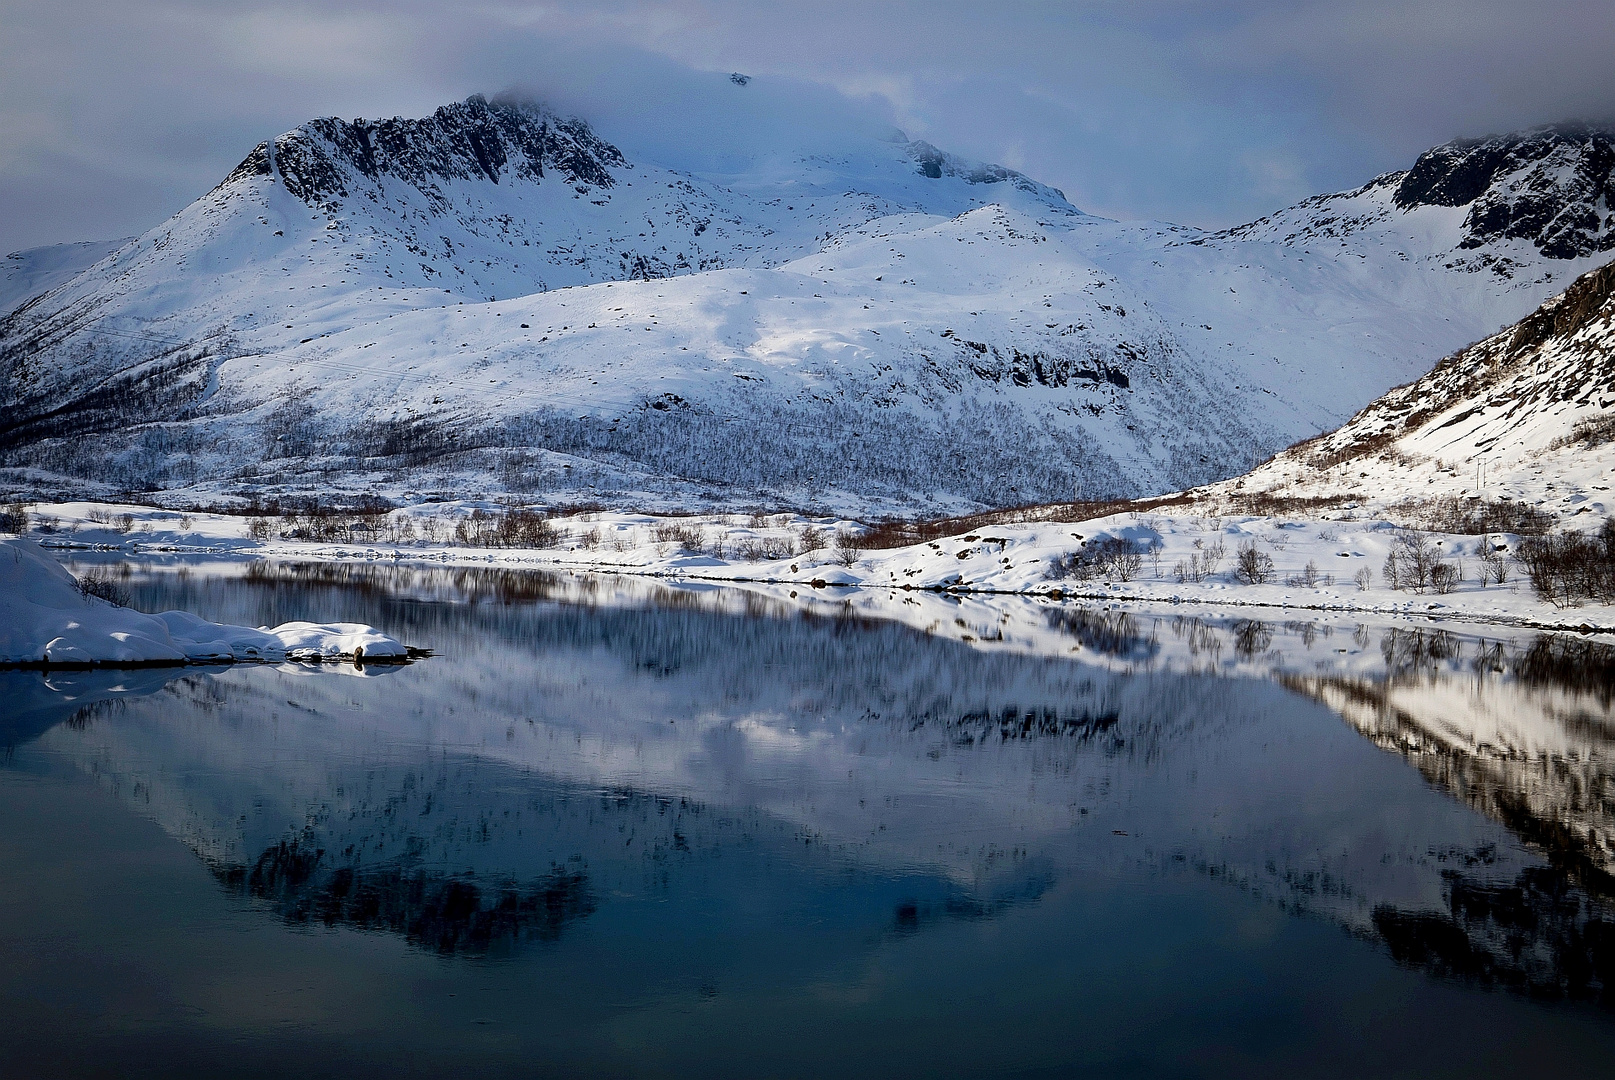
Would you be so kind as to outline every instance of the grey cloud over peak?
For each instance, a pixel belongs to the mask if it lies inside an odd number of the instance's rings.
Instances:
[[[673,0],[667,3],[483,0],[448,6],[423,1],[336,0],[318,5],[262,0],[159,0],[133,5],[94,0],[0,3],[0,249],[140,232],[211,186],[256,142],[315,116],[423,115],[444,102],[515,89],[586,118],[627,152],[710,172],[789,146],[832,146],[849,131],[881,135],[894,126],[966,157],[999,162],[1063,189],[1075,204],[1097,213],[1221,226],[1252,218],[1312,193],[1354,186],[1442,141],[1570,119],[1615,117],[1615,16],[1606,0],[1340,0],[1091,0],[1067,4],[931,2],[756,4],[727,0]],[[754,77],[743,87],[727,77],[738,70]]]

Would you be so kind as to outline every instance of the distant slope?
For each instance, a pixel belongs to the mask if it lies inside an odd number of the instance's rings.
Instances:
[[[1572,260],[1615,251],[1615,218],[1608,213],[1615,200],[1615,133],[1581,125],[1558,125],[1480,139],[1460,139],[1422,153],[1410,170],[1383,175],[1357,191],[1315,197],[1270,216],[1210,238],[1270,238],[1291,246],[1340,244],[1362,234],[1407,232],[1410,243],[1423,231],[1443,240],[1434,253],[1455,261],[1451,269],[1509,271],[1530,261],[1529,251],[1549,259]]]
[[[1600,519],[1615,506],[1608,492],[1615,475],[1615,266],[1615,261],[1583,276],[1518,323],[1441,361],[1430,373],[1377,399],[1338,430],[1293,447],[1234,483],[1218,487],[1224,492],[1380,500],[1453,494],[1522,500],[1568,516],[1591,512]]]
[[[24,301],[53,289],[76,277],[87,268],[127,243],[127,239],[111,241],[93,241],[43,246],[11,253],[0,260],[0,316],[7,314]]]
[[[720,181],[630,161],[583,123],[537,106],[472,98],[418,120],[317,120],[259,146],[215,189],[157,228],[0,320],[0,466],[14,488],[88,492],[182,490],[203,496],[322,492],[513,494],[524,499],[654,505],[799,505],[875,514],[1144,494],[1232,476],[1296,439],[1327,428],[1456,347],[1528,312],[1605,245],[1609,136],[1560,129],[1432,150],[1412,169],[1224,233],[1090,218],[1054,190],[1004,168],[962,161],[922,142],[849,142],[846,152],[769,160]]]

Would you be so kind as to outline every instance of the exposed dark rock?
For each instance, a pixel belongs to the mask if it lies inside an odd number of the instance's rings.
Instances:
[[[1036,191],[1043,187],[1020,173],[999,165],[968,162],[920,140],[908,143],[907,153],[916,163],[919,172],[928,178],[955,177],[972,184],[990,184],[1009,182],[1021,190]],[[1065,195],[1056,189],[1051,189],[1063,200]]]
[[[424,119],[352,120],[320,118],[274,140],[272,159],[269,143],[260,143],[224,181],[225,185],[242,177],[277,173],[288,191],[312,206],[328,206],[333,200],[351,197],[348,183],[354,172],[373,181],[400,180],[432,197],[444,181],[485,179],[497,183],[509,175],[542,182],[547,170],[566,184],[610,188],[616,183],[612,171],[628,167],[619,150],[597,137],[582,119],[558,117],[541,105],[516,101],[489,101],[479,94],[464,102],[441,107]]]
[[[1425,152],[1402,177],[1393,199],[1404,211],[1425,205],[1471,208],[1464,222],[1465,236],[1460,246],[1473,249],[1497,239],[1528,239],[1545,257],[1567,259],[1615,249],[1615,218],[1609,211],[1615,199],[1615,133],[1594,127],[1565,125],[1482,139],[1457,140]]]

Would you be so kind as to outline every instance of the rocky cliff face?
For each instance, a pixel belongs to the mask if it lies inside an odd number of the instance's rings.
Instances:
[[[443,182],[487,180],[495,184],[513,177],[535,183],[549,179],[560,184],[609,189],[615,185],[614,171],[629,167],[618,149],[600,138],[579,118],[561,118],[541,105],[515,101],[492,103],[479,94],[462,102],[441,107],[425,119],[343,120],[334,117],[317,119],[256,148],[225,179],[221,187],[248,176],[276,176],[292,194],[315,208],[340,210],[340,200],[355,196],[358,177],[378,186],[390,181],[408,184],[430,200],[444,205]]]
[[[1393,196],[1396,207],[1406,210],[1425,205],[1468,208],[1461,247],[1478,248],[1495,239],[1525,239],[1547,258],[1568,259],[1615,250],[1615,133],[1585,126],[1559,126],[1481,139],[1457,140],[1425,152],[1398,181]]]
[[[1422,153],[1411,169],[1381,175],[1358,190],[1317,196],[1252,223],[1206,237],[1203,241],[1269,239],[1299,247],[1375,242],[1392,248],[1402,260],[1433,259],[1444,268],[1468,271],[1487,270],[1504,280],[1518,278],[1534,263],[1584,259],[1615,250],[1615,133],[1598,128],[1566,125],[1447,143]],[[1429,252],[1421,251],[1420,234],[1434,241]]]

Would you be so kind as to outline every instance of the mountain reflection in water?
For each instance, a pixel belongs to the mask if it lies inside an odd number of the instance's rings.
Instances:
[[[441,953],[509,951],[529,940],[556,940],[566,922],[589,915],[596,905],[584,873],[558,866],[534,882],[480,882],[474,874],[447,875],[396,863],[373,865],[341,865],[328,858],[311,826],[302,836],[272,845],[248,865],[228,863],[211,866],[214,876],[227,887],[264,901],[288,922],[340,925],[399,933],[412,943]]]
[[[746,918],[772,926],[800,915],[906,936],[952,922],[1002,918],[1090,875],[1204,875],[1380,943],[1399,964],[1530,994],[1615,1001],[1611,747],[1615,666],[1609,646],[1568,638],[1341,622],[1198,618],[1020,600],[700,588],[499,570],[256,563],[241,569],[137,567],[128,580],[139,607],[185,607],[211,618],[257,625],[311,614],[372,622],[438,656],[376,679],[283,667],[130,675],[84,672],[69,683],[28,672],[0,676],[20,711],[5,733],[73,760],[198,853],[221,883],[289,922],[388,931],[437,954],[506,955],[549,943],[632,898],[658,898],[668,919]]]
[[[1445,630],[1390,628],[1380,638],[1386,673],[1378,678],[1283,674],[1282,683],[1329,706],[1373,743],[1406,759],[1437,788],[1502,824],[1546,858],[1548,865],[1523,867],[1511,879],[1497,880],[1491,849],[1449,855],[1442,908],[1407,910],[1383,903],[1374,909],[1373,927],[1400,963],[1548,997],[1593,997],[1610,1004],[1615,979],[1615,786],[1611,753],[1615,748],[1615,648],[1571,637],[1539,634],[1522,643],[1465,639]]]

